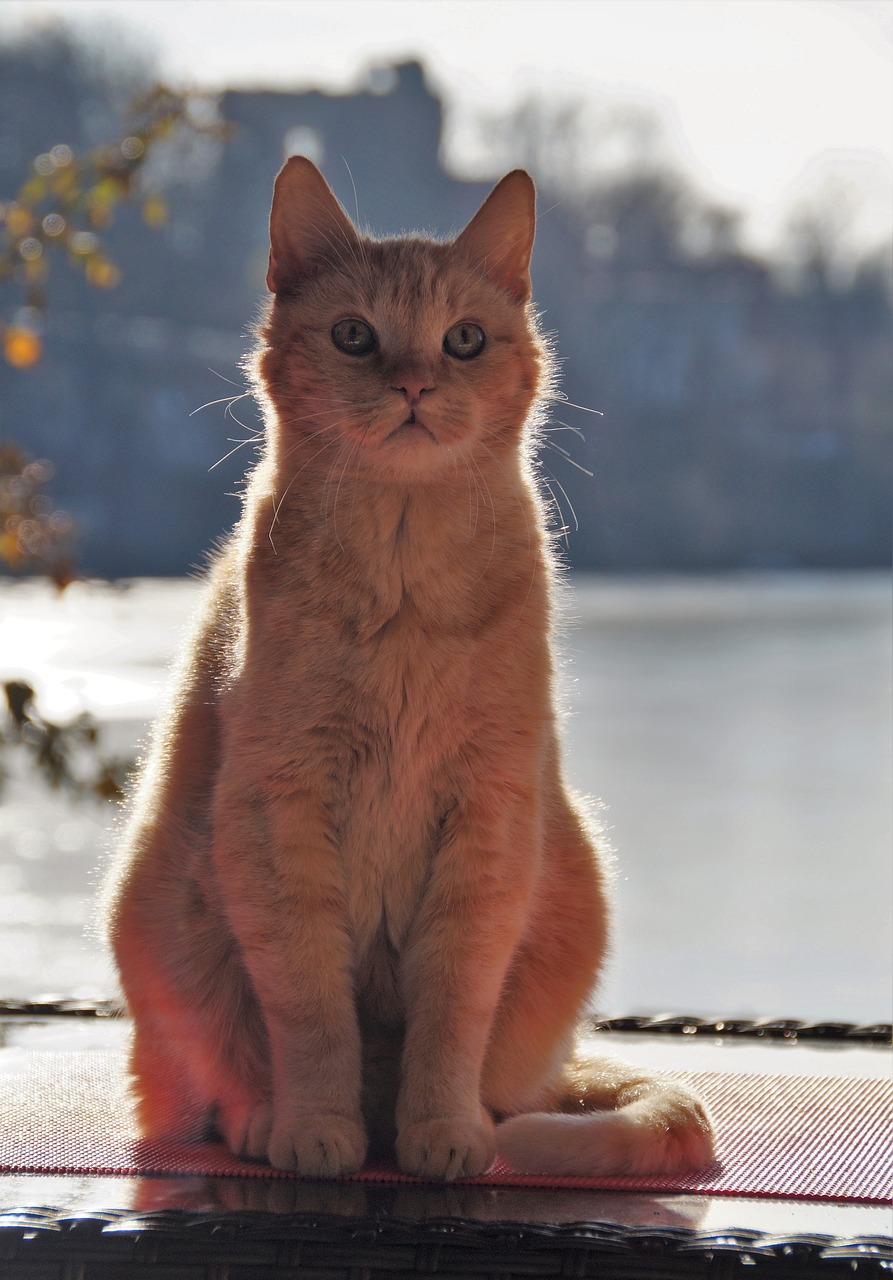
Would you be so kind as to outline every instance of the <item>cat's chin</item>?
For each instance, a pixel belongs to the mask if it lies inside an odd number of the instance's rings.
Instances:
[[[395,425],[390,425],[374,433],[364,432],[358,442],[361,447],[355,456],[365,470],[381,476],[385,475],[400,481],[420,482],[433,481],[447,468],[454,468],[465,441],[441,437],[437,428],[413,416]]]
[[[441,447],[433,435],[416,425],[405,428],[399,428],[374,448],[368,461],[372,469],[379,474],[388,474],[399,480],[422,482],[434,480],[442,471],[447,461],[452,465],[455,455],[454,449]]]

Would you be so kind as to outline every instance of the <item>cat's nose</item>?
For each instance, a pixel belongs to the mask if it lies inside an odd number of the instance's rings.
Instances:
[[[406,379],[403,385],[395,386],[391,388],[404,396],[409,406],[414,407],[420,403],[423,394],[434,390],[433,386],[427,385],[423,379]]]

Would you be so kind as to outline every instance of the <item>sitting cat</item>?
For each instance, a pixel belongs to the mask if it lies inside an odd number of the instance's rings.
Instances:
[[[555,1173],[652,1173],[695,1167],[711,1159],[711,1127],[699,1100],[685,1088],[574,1049],[576,1029],[603,961],[607,923],[605,876],[584,815],[562,779],[550,635],[556,567],[531,457],[553,371],[529,301],[535,188],[523,170],[505,176],[455,241],[360,236],[311,161],[292,156],[275,181],[268,283],[273,299],[249,368],[266,423],[262,456],[251,475],[238,528],[214,558],[203,607],[181,664],[173,708],[158,729],[107,896],[108,929],[134,1025],[131,1067],[143,1133],[196,1138],[212,1124],[235,1153],[307,1175],[338,1175],[359,1169],[370,1150],[394,1154],[405,1172],[446,1181],[487,1171],[499,1149],[516,1168]]]

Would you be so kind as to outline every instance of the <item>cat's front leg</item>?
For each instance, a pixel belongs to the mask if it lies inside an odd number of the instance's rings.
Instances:
[[[484,796],[461,802],[450,815],[401,968],[407,1022],[397,1114],[397,1157],[405,1172],[448,1180],[481,1174],[494,1162],[496,1151],[492,1118],[479,1099],[482,1066],[505,976],[523,929],[537,866],[537,825],[533,812],[513,812],[513,804]]]
[[[335,1176],[357,1170],[365,1159],[366,1141],[360,1109],[361,1051],[355,1005],[352,954],[341,865],[322,799],[307,792],[271,796],[248,793],[243,786],[220,784],[215,809],[215,857],[232,928],[239,944],[267,1026],[271,1060],[272,1097],[233,1099],[229,1112],[224,1102],[222,1127],[238,1145],[244,1135],[247,1154],[265,1154],[275,1167],[314,1176]]]

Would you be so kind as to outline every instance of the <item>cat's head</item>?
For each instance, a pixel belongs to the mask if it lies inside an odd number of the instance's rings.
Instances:
[[[451,243],[411,236],[377,241],[359,233],[315,166],[305,157],[291,157],[278,176],[274,192],[268,284],[274,296],[255,366],[261,392],[273,403],[281,446],[298,448],[302,439],[343,458],[345,467],[403,481],[433,478],[471,454],[500,457],[520,446],[526,422],[546,374],[546,354],[530,308],[529,264],[535,225],[533,182],[524,171],[513,171],[498,184],[462,233]]]

